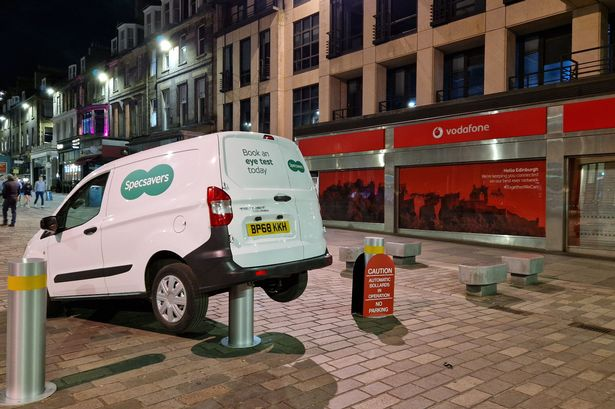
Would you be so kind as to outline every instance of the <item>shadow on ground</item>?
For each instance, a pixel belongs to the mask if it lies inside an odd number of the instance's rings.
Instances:
[[[352,315],[359,329],[362,331],[376,335],[384,343],[388,345],[404,345],[405,343],[403,337],[408,334],[407,328],[394,316],[390,316],[378,318],[367,318],[356,315]]]

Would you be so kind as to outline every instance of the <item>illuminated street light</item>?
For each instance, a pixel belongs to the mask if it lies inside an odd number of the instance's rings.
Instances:
[[[25,102],[22,104],[22,108],[25,110],[29,109],[31,107],[29,103]]]
[[[109,77],[108,76],[105,72],[100,72],[97,76],[98,80],[103,83],[108,81]]]
[[[46,92],[49,96],[52,96],[55,92],[55,90],[51,87],[47,87]]]
[[[2,122],[6,121],[7,118],[6,117],[2,115],[1,117],[0,115],[0,121],[2,121]]]
[[[172,47],[172,45],[169,40],[162,36],[159,36],[157,39],[158,44],[161,51],[165,52],[169,51]]]

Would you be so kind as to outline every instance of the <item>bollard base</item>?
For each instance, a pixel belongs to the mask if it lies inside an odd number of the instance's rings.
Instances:
[[[27,398],[21,399],[11,399],[6,396],[6,390],[0,390],[0,406],[8,406],[23,405],[39,401],[44,399],[50,396],[57,391],[57,387],[54,383],[50,382],[46,382],[44,391],[41,394]]]
[[[224,337],[220,342],[220,344],[226,347],[231,348],[238,348],[236,349],[243,348],[250,348],[258,345],[262,342],[261,341],[260,337],[254,336],[251,344],[247,345],[243,345],[239,346],[231,345],[229,341],[229,337]]]

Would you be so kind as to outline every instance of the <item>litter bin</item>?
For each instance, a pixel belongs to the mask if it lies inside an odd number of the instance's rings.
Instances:
[[[91,186],[89,190],[89,198],[88,196],[89,202],[89,207],[99,207],[101,206],[102,196],[102,187],[100,186]]]

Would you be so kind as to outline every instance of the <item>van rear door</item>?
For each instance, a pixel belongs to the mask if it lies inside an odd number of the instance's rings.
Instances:
[[[289,155],[294,144],[282,138],[254,133],[219,133],[219,140],[223,189],[232,197],[233,219],[228,227],[231,238],[231,251],[235,262],[243,267],[251,267],[295,261],[305,258],[302,234],[305,224],[302,220],[304,216],[298,210],[298,204],[303,198],[304,190],[308,190],[312,187],[303,183],[300,187],[295,186],[294,177],[290,178],[289,160],[305,165],[296,153]],[[305,177],[311,182],[308,173]],[[315,192],[311,192],[316,201]],[[322,238],[322,226],[320,232]]]

